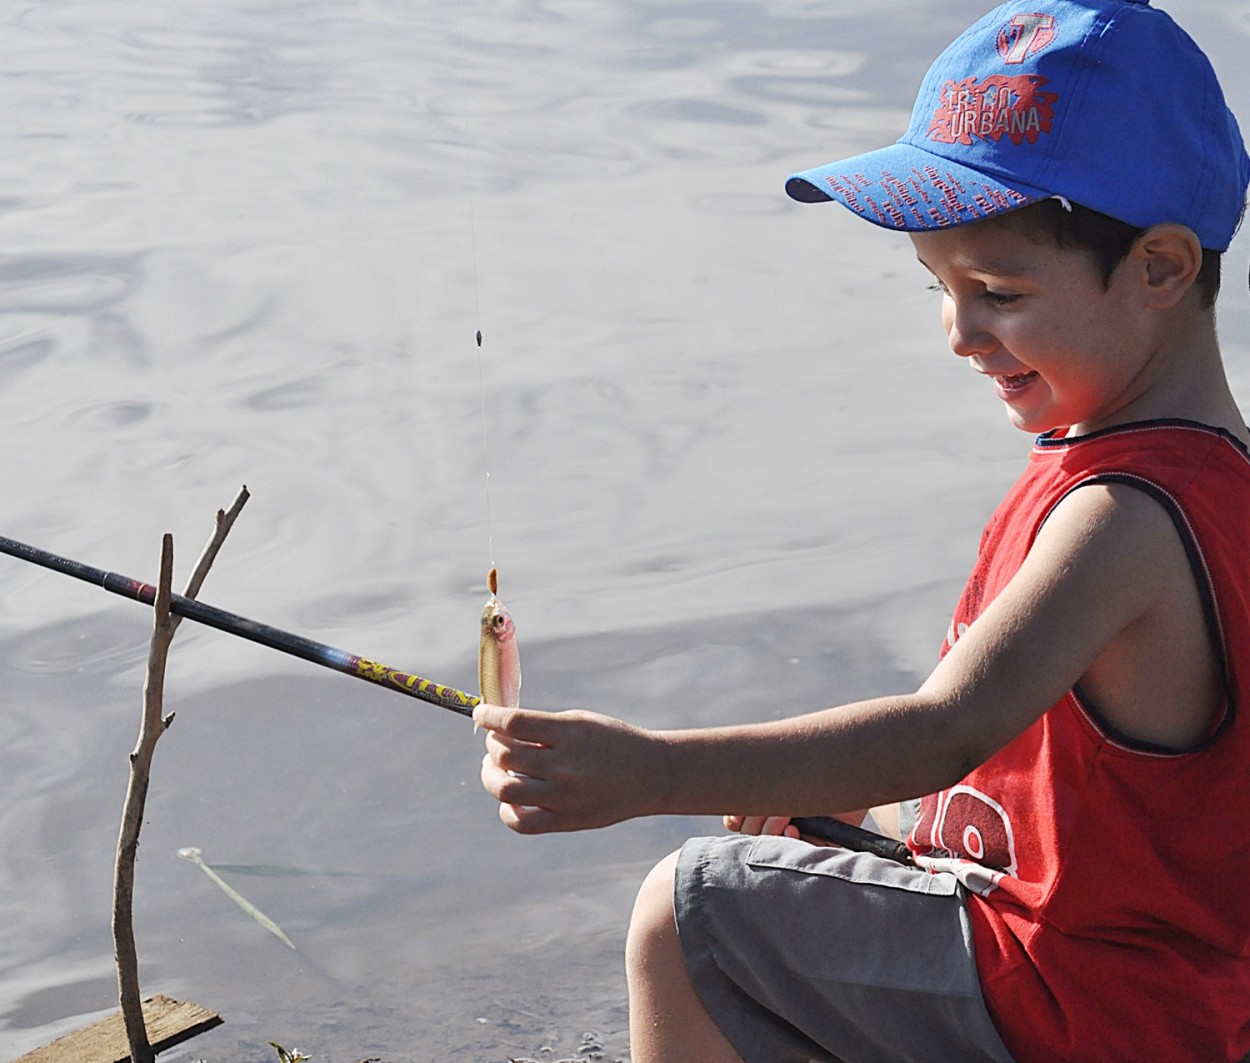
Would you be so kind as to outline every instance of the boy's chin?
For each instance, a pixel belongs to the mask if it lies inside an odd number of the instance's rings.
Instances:
[[[1067,424],[1058,423],[1044,417],[1031,417],[1008,407],[1007,415],[1011,424],[1020,431],[1036,436],[1055,431],[1066,432],[1071,426]]]

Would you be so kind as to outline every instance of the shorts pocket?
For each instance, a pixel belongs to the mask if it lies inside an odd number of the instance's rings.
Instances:
[[[824,876],[858,884],[900,890],[932,896],[954,896],[960,887],[957,878],[949,872],[934,873],[920,868],[911,867],[871,854],[829,847],[811,845],[801,841],[770,836],[758,836],[746,854],[746,861],[751,867],[793,871],[797,874]]]

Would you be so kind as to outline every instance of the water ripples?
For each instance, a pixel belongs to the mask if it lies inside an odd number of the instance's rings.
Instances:
[[[46,335],[31,336],[26,334],[17,337],[0,339],[0,385],[12,381],[13,375],[47,360],[56,349],[55,341]]]
[[[8,644],[7,663],[16,672],[34,676],[59,675],[77,673],[104,680],[130,671],[146,660],[148,651],[146,635],[141,625],[102,623],[97,617],[63,621],[11,639]]]
[[[95,313],[118,306],[136,291],[141,273],[138,257],[111,258],[93,254],[83,254],[72,258],[33,256],[0,256],[0,314],[36,311],[56,314]]]

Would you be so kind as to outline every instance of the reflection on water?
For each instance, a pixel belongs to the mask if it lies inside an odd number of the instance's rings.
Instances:
[[[461,686],[471,684],[483,576],[494,552],[525,645],[527,701],[554,707],[590,704],[657,726],[756,719],[914,683],[931,661],[984,519],[1028,444],[945,350],[910,246],[833,210],[796,208],[780,192],[788,172],[893,139],[934,49],[983,10],[982,0],[795,0],[589,4],[567,0],[268,0],[195,6],[61,0],[16,10],[1,23],[0,314],[1,533],[90,563],[151,580],[161,532],[174,531],[182,573],[240,483],[254,494],[201,595],[208,602]],[[591,1031],[609,1058],[625,1058],[622,939],[634,888],[648,866],[705,822],[650,820],[584,836],[521,840],[503,831],[476,780],[480,747],[462,720],[188,624],[174,647],[167,695],[178,719],[158,750],[136,902],[144,985],[221,1010],[227,1023],[168,1059],[264,1059],[271,1039],[327,1059],[575,1057]],[[128,753],[134,742],[148,625],[141,607],[0,557],[0,1059],[29,1049],[113,1006],[108,890]],[[300,943],[291,955],[175,854],[198,845],[216,862],[346,870],[351,876],[256,877],[243,892]],[[1220,69],[1235,109],[1250,116],[1243,4],[1183,14]],[[1250,395],[1250,311],[1232,283],[1220,319],[1234,383]],[[488,530],[483,450],[489,455],[492,526]],[[1244,234],[1229,258],[1244,274]]]

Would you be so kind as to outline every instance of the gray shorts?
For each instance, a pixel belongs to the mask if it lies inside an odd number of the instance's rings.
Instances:
[[[1013,1063],[984,1006],[972,949],[971,927],[961,886],[950,873],[935,875],[874,856],[784,838],[731,836],[693,839],[682,848],[676,875],[675,908],[681,943],[692,982],[719,1027],[747,1063]]]

